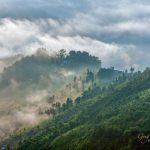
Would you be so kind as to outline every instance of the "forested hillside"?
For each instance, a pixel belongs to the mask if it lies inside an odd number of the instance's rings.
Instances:
[[[150,49],[150,0],[0,0],[0,150],[150,150]]]
[[[50,55],[46,49],[39,49],[32,55],[27,56],[21,55],[18,59],[18,55],[12,64],[6,67],[0,75],[0,135],[0,139],[8,136],[18,131],[19,129],[26,128],[36,125],[40,122],[48,118],[51,118],[51,114],[55,114],[53,106],[57,103],[57,107],[69,98],[73,101],[84,91],[84,95],[86,95],[92,87],[97,86],[102,87],[110,83],[118,77],[122,75],[127,75],[128,73],[110,68],[106,69],[101,67],[101,62],[98,57],[93,56],[86,52],[76,51],[71,51],[67,53],[64,49],[52,55]],[[109,75],[104,78],[104,77],[105,74]],[[66,109],[64,104],[64,109]],[[11,58],[8,59],[11,60]]]
[[[106,87],[101,88],[95,85],[87,91],[83,92],[82,96],[78,97],[74,102],[68,99],[66,102],[59,107],[55,107],[54,112],[53,119],[48,121],[44,122],[38,126],[29,130],[25,130],[18,132],[18,134],[14,135],[7,141],[5,141],[10,147],[13,146],[17,149],[24,150],[31,150],[40,149],[46,150],[50,149],[55,150],[68,150],[66,149],[75,150],[79,150],[83,149],[92,150],[118,150],[122,149],[127,150],[135,150],[139,149],[141,150],[150,148],[149,138],[150,132],[149,125],[150,119],[149,115],[150,113],[149,109],[150,97],[150,69],[147,68],[142,74],[139,72],[131,73],[127,76],[120,77],[110,85]]]

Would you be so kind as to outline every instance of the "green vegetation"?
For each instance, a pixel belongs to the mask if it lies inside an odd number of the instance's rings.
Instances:
[[[99,68],[101,67],[101,62],[97,57],[89,55],[90,54],[86,52],[74,51],[70,51],[67,55],[65,50],[60,50],[58,54],[55,56],[49,56],[45,54],[41,54],[29,56],[23,58],[19,61],[17,61],[14,65],[7,68],[4,71],[1,78],[0,87],[3,88],[8,85],[11,84],[12,79],[18,82],[25,82],[29,81],[31,83],[36,83],[40,81],[42,75],[43,76],[44,75],[46,79],[52,71],[53,72],[60,70],[58,69],[77,70],[75,69],[80,70],[84,69],[84,71],[86,67],[88,68],[92,67]]]
[[[94,86],[83,92],[82,96],[78,97],[74,102],[70,99],[67,99],[66,103],[65,103],[60,106],[60,104],[56,104],[54,109],[55,113],[53,119],[44,122],[37,127],[24,131],[12,136],[12,138],[5,142],[11,144],[9,145],[14,146],[19,150],[50,150],[48,149],[57,150],[124,150],[139,150],[150,149],[150,141],[149,137],[150,133],[150,111],[149,107],[150,101],[150,69],[146,69],[143,73],[138,72],[136,73],[124,74],[116,79],[113,83],[105,87]]]

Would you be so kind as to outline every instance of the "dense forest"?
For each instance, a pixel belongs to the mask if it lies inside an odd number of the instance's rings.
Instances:
[[[24,128],[14,135],[10,135],[10,138],[3,142],[7,145],[8,149],[14,148],[20,150],[50,150],[48,149],[57,150],[114,150],[139,150],[150,149],[150,134],[149,125],[150,119],[149,115],[150,83],[150,70],[148,67],[143,73],[139,72],[135,72],[132,67],[131,70],[128,74],[127,71],[123,73],[112,82],[103,87],[96,84],[91,71],[87,70],[87,83],[91,80],[93,84],[87,90],[83,91],[82,95],[73,100],[68,97],[65,103],[54,103],[52,107],[45,112],[53,116],[53,118],[40,124],[36,127],[29,129]],[[97,74],[98,77],[100,75],[100,71]]]
[[[97,68],[101,68],[101,62],[98,57],[93,56],[88,53],[84,51],[83,52],[79,51],[73,51],[73,50],[68,53],[67,54],[65,50],[60,50],[56,55],[52,56],[48,55],[45,51],[47,51],[44,49],[40,49],[37,53],[32,55],[33,56],[28,56],[24,57],[11,66],[5,69],[2,74],[0,82],[0,87],[5,88],[3,87],[7,86],[11,83],[11,79],[12,79],[18,82],[26,82],[27,80],[33,83],[37,83],[43,75],[46,77],[48,77],[50,73],[51,72],[58,71],[64,69],[66,69],[66,73],[69,69],[69,71],[74,70],[82,71],[88,68],[97,69]]]

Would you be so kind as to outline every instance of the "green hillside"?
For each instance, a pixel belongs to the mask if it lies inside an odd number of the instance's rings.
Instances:
[[[48,149],[57,150],[113,150],[134,150],[141,149],[141,150],[150,148],[149,142],[150,126],[150,111],[149,107],[150,101],[150,69],[146,69],[142,75],[140,72],[130,75],[126,78],[122,77],[109,86],[104,88],[100,88],[96,86],[89,90],[84,92],[81,97],[78,97],[73,104],[69,101],[62,105],[59,112],[53,116],[54,119],[45,122],[36,127],[29,130],[20,131],[17,135],[14,135],[11,139],[7,141],[11,146],[15,145],[17,149],[22,150],[50,150]],[[57,108],[54,110],[57,111]]]
[[[23,56],[12,64],[5,68],[3,72],[0,75],[0,130],[0,141],[4,138],[24,127],[27,128],[31,126],[36,125],[40,122],[48,118],[51,113],[55,113],[51,107],[54,103],[58,102],[62,104],[68,97],[74,100],[77,97],[84,91],[84,96],[88,95],[89,91],[85,91],[94,86],[98,86],[102,87],[108,84],[119,76],[127,73],[122,72],[111,68],[106,69],[101,67],[101,61],[97,57],[93,56],[86,52],[76,51],[71,51],[67,54],[63,49],[54,55],[49,55],[46,51],[40,50],[31,56]],[[102,78],[105,74],[109,74],[106,78]],[[65,110],[65,105],[63,105],[63,106]]]

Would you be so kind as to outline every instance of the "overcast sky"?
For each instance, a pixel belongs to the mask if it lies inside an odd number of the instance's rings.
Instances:
[[[85,50],[97,56],[99,56],[102,61],[104,66],[115,66],[116,68],[123,69],[133,66],[138,69],[142,69],[150,65],[150,49],[149,51],[150,44],[150,1],[146,0],[113,0],[109,1],[103,0],[0,0],[0,57],[3,57],[18,53],[30,53],[43,46],[51,50],[57,51],[63,48],[69,50]]]

